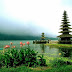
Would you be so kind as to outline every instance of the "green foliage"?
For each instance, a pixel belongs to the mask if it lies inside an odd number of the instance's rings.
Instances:
[[[3,67],[3,68],[0,69],[0,72],[72,72],[72,65],[62,65],[61,67],[57,67],[49,68],[45,70],[36,70],[30,69],[27,67],[23,65],[20,66],[15,68],[14,67],[8,68]]]
[[[56,59],[52,61],[52,66],[55,67],[59,67],[63,65],[66,65],[66,62],[60,59]]]
[[[41,58],[41,56],[37,56],[40,58],[38,64],[41,66],[48,66],[46,65],[46,61],[43,57],[43,54]]]
[[[72,45],[70,44],[45,44],[52,47],[56,47],[65,48],[72,48]]]
[[[0,64],[5,66],[8,68],[9,67],[15,67],[23,64],[30,67],[34,66],[35,67],[38,65],[43,66],[44,64],[44,67],[46,63],[45,59],[42,58],[44,57],[40,57],[39,61],[38,63],[37,57],[37,53],[34,53],[36,52],[30,49],[31,48],[27,48],[25,49],[21,48],[20,50],[14,49],[10,49],[6,51],[5,50],[5,54],[4,52],[2,56],[0,56],[1,57],[0,62]],[[2,64],[2,63],[3,63],[4,64]]]
[[[32,50],[30,48],[26,48],[28,49],[25,49],[25,65],[30,67],[33,66],[37,66],[38,64],[37,59],[37,55],[36,57],[37,53],[36,53]]]
[[[25,54],[23,53],[25,53],[23,48],[21,48],[19,52],[19,65],[24,64],[25,64]]]
[[[14,66],[15,67],[24,63],[24,59],[25,59],[23,50],[22,49],[19,51],[15,49],[11,49],[11,50],[6,51],[3,56],[3,62],[6,67],[10,67],[9,66],[13,67]]]
[[[0,69],[0,72],[36,72],[38,71],[34,71],[23,65],[19,66],[18,65],[15,69],[15,67],[7,68],[4,67]]]
[[[15,68],[17,64],[18,66],[19,62],[19,54],[17,50],[13,49],[9,50],[8,51],[4,53],[4,63],[6,67],[11,66],[11,67],[15,66]]]
[[[0,69],[3,65],[3,56],[4,55],[0,54]]]

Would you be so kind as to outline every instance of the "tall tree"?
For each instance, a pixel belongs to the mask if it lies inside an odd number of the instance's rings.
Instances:
[[[58,33],[62,33],[62,34],[58,36],[60,38],[59,43],[62,44],[71,44],[72,40],[71,42],[72,35],[69,33],[72,32],[72,31],[69,30],[72,29],[72,28],[68,27],[72,25],[68,24],[71,22],[68,22],[68,19],[66,11],[64,11],[63,16],[62,24],[60,29],[63,30]]]

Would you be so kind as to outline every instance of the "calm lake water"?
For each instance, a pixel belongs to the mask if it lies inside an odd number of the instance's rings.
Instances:
[[[11,48],[12,46],[11,47],[10,42],[13,42],[13,46],[16,46],[16,49],[20,49],[21,47],[20,46],[20,42],[22,42],[26,44],[22,47],[25,48],[29,46],[25,43],[28,41],[30,42],[30,45],[29,45],[31,49],[35,50],[33,51],[40,53],[38,54],[43,54],[50,57],[59,57],[60,56],[59,53],[61,53],[61,56],[68,57],[72,57],[72,48],[59,48],[46,46],[42,44],[33,44],[33,41],[31,40],[13,40],[9,41],[0,41],[0,48],[2,48],[6,45],[10,45]]]

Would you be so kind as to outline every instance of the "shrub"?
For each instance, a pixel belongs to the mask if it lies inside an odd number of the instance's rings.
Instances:
[[[25,49],[21,48],[20,50],[14,49],[10,49],[8,50],[4,53],[3,54],[1,60],[0,58],[0,62],[1,66],[6,66],[7,68],[10,67],[15,67],[20,65],[23,64],[27,66],[32,67],[32,66],[36,67],[37,65],[44,66],[46,65],[46,60],[42,58],[44,57],[42,56],[43,57],[39,56],[40,58],[41,59],[37,60],[37,53],[34,53],[36,52],[30,49],[31,48],[27,48]],[[2,65],[2,63],[3,63],[3,64]]]
[[[21,48],[19,52],[19,65],[24,64],[25,64],[25,52],[23,48]]]
[[[25,65],[31,67],[31,66],[35,66],[38,65],[37,59],[36,55],[38,54],[36,53],[32,50],[30,48],[26,48],[28,49],[25,49]]]
[[[6,67],[11,66],[11,67],[16,66],[19,62],[18,63],[19,58],[19,54],[17,50],[13,49],[9,50],[8,51],[4,53],[4,63]]]
[[[3,65],[3,56],[4,55],[0,54],[0,69]]]
[[[37,56],[40,58],[38,64],[41,66],[48,66],[46,65],[46,61],[43,57],[43,54],[41,58],[41,56]]]
[[[56,59],[52,61],[52,66],[55,67],[59,67],[63,65],[66,65],[66,62],[60,59]]]

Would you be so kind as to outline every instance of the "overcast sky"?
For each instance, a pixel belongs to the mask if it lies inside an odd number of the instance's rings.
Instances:
[[[57,32],[61,31],[59,30],[61,23],[62,18],[64,10],[66,10],[68,15],[71,27],[72,27],[72,0],[0,0],[0,32],[4,33],[15,34],[24,35],[22,34],[29,35],[38,35],[43,32],[45,32],[45,34],[51,36],[56,36],[60,34]]]

